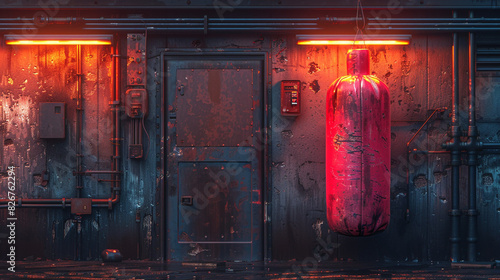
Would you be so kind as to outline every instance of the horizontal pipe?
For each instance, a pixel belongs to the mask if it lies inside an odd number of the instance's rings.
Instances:
[[[144,30],[162,32],[174,32],[205,31],[205,18],[199,18],[84,18],[45,18],[46,23],[57,22],[65,23],[68,27],[73,22],[80,23],[83,30],[118,32],[143,32]],[[209,31],[217,32],[253,30],[264,31],[317,31],[328,30],[325,26],[342,22],[356,22],[356,17],[338,18],[337,17],[316,18],[208,18],[207,25]],[[475,19],[461,18],[392,18],[390,22],[383,22],[376,18],[368,18],[366,30],[391,31],[453,31],[457,32],[480,31],[500,31],[500,18]],[[35,22],[39,23],[40,19],[28,18],[1,19],[0,30],[9,31],[15,31],[19,30],[30,31],[38,30]]]
[[[449,151],[436,151],[418,150],[412,150],[408,152],[411,154],[448,154],[451,152]],[[500,154],[500,151],[477,151],[477,153],[483,155],[496,154]],[[463,151],[458,151],[458,154],[466,154],[469,152],[466,150],[461,150]],[[500,149],[500,147],[496,148],[490,148],[493,149]]]
[[[420,21],[424,22],[437,21],[461,22],[474,22],[495,21],[500,21],[500,18],[391,18],[391,23],[401,21],[417,22]],[[371,21],[380,21],[379,19],[375,18],[369,18],[366,20]]]
[[[490,27],[492,28],[484,27],[473,27],[469,28],[465,27],[429,27],[393,27],[377,28],[373,28],[367,27],[366,30],[369,31],[377,31],[375,30],[382,31],[424,31],[447,32],[466,32],[475,31],[473,32],[482,31],[498,31],[500,30],[500,26],[496,27]]]
[[[176,22],[189,21],[204,22],[204,18],[104,18],[84,18],[83,21],[102,22],[112,21],[123,22],[134,22],[138,23],[159,22]],[[277,22],[283,22],[306,21],[317,21],[322,19],[320,18],[222,18],[208,18],[208,22],[260,22],[264,21]],[[335,18],[332,20],[347,21],[351,21],[355,22],[356,18]]]
[[[57,204],[23,204],[22,207],[25,208],[54,208],[61,207],[61,205]],[[8,207],[8,205],[6,204],[0,204],[0,209],[3,209]],[[17,205],[16,207],[18,207]]]
[[[119,23],[128,22],[132,22],[144,24],[156,22],[189,22],[191,21],[204,23],[204,17],[196,18],[101,18],[89,18],[63,17],[59,18],[55,17],[50,17],[48,18],[42,18],[42,20],[53,21],[80,21],[84,23],[89,22],[99,23],[100,22],[115,22]],[[265,21],[270,22],[306,22],[308,21],[313,22],[322,21],[337,22],[341,21],[348,22],[356,22],[356,17],[316,17],[314,18],[208,18],[208,23],[215,22],[261,22]],[[500,22],[500,18],[391,18],[390,24],[404,22],[409,22],[413,24],[420,22],[427,23],[435,21],[440,25],[444,22],[459,23],[468,23],[495,22]],[[0,22],[16,22],[24,24],[40,20],[40,18],[26,17],[24,18],[0,18]],[[377,18],[367,18],[367,24],[371,24],[371,22],[378,23],[382,21]]]
[[[446,27],[393,27],[377,28],[367,27],[365,30],[369,32],[383,31],[392,32],[437,32],[467,32],[472,31],[476,32],[487,31],[500,31],[500,25],[496,27]],[[108,32],[144,32],[146,29],[149,32],[173,33],[196,32],[204,32],[204,27],[192,28],[194,27],[178,28],[170,28],[140,27],[129,27],[131,28],[109,26],[111,27],[85,27],[81,30],[91,31]],[[233,28],[209,27],[208,30],[212,32],[243,31],[254,31],[279,32],[288,31],[292,32],[297,31],[325,31],[325,28],[315,27],[299,27],[291,26],[289,27],[284,27],[280,28],[272,27],[243,27]],[[38,28],[29,28],[25,26],[23,27],[0,27],[0,31],[12,31],[37,32]]]
[[[133,32],[131,31],[144,32],[146,29],[148,32],[170,32],[174,31],[179,32],[194,31],[198,31],[203,32],[205,28],[159,28],[149,27],[145,28],[144,27],[140,28],[83,28],[84,30],[95,31],[121,32]],[[287,31],[320,31],[324,29],[320,28],[298,28],[294,27],[282,28],[274,28],[260,27],[250,28],[208,28],[209,31],[217,31],[221,32],[234,31],[274,31],[278,32]]]
[[[73,174],[80,174],[89,176],[93,174],[101,175],[104,174],[119,174],[123,173],[121,171],[107,170],[86,170],[88,171],[77,172],[73,172]]]
[[[488,26],[494,26],[498,24],[499,23],[498,21],[492,22],[452,22],[444,23],[428,22],[430,23],[422,22],[414,23],[396,22],[392,22],[392,21],[389,23],[381,22],[367,23],[367,26],[404,26],[406,25],[410,27],[431,26],[438,27],[442,27],[440,26],[447,27],[451,26],[456,27],[460,27],[464,26],[473,27],[479,26],[477,27]]]
[[[485,143],[483,142],[480,144],[481,148],[486,149],[500,149],[500,143]]]
[[[447,154],[451,152],[449,151],[433,151],[417,150],[413,150],[411,151],[410,152],[410,153],[417,154]]]
[[[4,199],[0,199],[0,208],[7,208],[9,202],[15,202],[15,207],[64,207],[71,206],[71,198],[65,199],[67,198],[55,199],[27,199],[19,198],[14,200]],[[107,207],[111,204],[115,204],[119,202],[120,198],[119,194],[115,193],[114,198],[92,199],[92,206],[99,207]]]
[[[318,24],[314,22],[295,23],[291,24],[284,22],[244,22],[232,23],[230,24],[223,22],[208,23],[209,28],[213,28],[215,26],[220,26],[234,28],[253,26],[257,27],[262,26],[286,26],[290,25],[297,26],[317,26]],[[188,27],[199,26],[203,27],[205,23],[155,23],[148,27],[170,27],[168,26],[174,27],[183,26]],[[85,26],[99,26],[103,27],[110,26],[116,26],[116,23],[89,23]],[[144,25],[139,24],[134,22],[135,23],[119,23],[120,26],[125,26],[140,27],[144,29]]]

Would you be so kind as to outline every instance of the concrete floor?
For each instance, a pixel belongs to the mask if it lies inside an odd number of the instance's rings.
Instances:
[[[323,262],[319,264],[302,262],[242,263],[221,263],[217,265],[213,263],[203,263],[195,264],[191,263],[140,261],[133,261],[129,260],[118,263],[104,263],[96,261],[25,261],[16,263],[16,273],[9,272],[5,266],[0,270],[0,279],[80,279],[193,279],[340,279],[491,279],[500,280],[500,269],[497,265],[492,268],[452,268],[450,263],[423,264],[419,263],[368,263],[346,262]]]

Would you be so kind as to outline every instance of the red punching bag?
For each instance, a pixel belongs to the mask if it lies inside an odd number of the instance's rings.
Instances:
[[[390,124],[389,92],[386,85],[376,77],[369,75],[369,51],[365,49],[348,50],[347,57],[348,75],[337,79],[329,88],[327,94],[326,133],[326,185],[327,217],[330,228],[334,231],[348,236],[367,236],[383,230],[388,226],[390,218]]]

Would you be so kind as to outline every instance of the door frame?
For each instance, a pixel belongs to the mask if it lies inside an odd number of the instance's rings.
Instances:
[[[166,194],[167,180],[168,142],[166,138],[168,133],[165,128],[168,111],[168,103],[165,78],[167,74],[166,67],[168,60],[191,59],[216,59],[224,60],[236,59],[239,57],[252,57],[263,62],[263,79],[262,83],[263,97],[263,117],[262,121],[263,137],[263,141],[261,149],[263,159],[262,164],[263,168],[262,180],[261,184],[263,193],[262,202],[263,207],[262,212],[264,222],[263,227],[263,260],[268,261],[272,260],[271,242],[272,238],[271,233],[272,197],[271,178],[269,169],[271,157],[271,124],[270,119],[272,116],[271,112],[272,74],[272,59],[269,51],[256,50],[226,49],[204,49],[200,50],[190,49],[164,49],[160,54],[161,92],[160,133],[161,137],[159,149],[160,149],[160,160],[161,174],[158,187],[160,191],[159,196],[160,201],[159,210],[160,218],[159,222],[160,232],[159,236],[160,254],[162,260],[167,260],[167,250],[168,246],[167,237],[167,198]]]

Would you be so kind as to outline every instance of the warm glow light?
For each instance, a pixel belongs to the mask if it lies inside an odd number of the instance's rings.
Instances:
[[[356,37],[352,35],[297,35],[297,44],[300,45],[408,45],[411,38],[411,35],[368,35],[360,36]]]
[[[107,41],[100,41],[96,40],[92,41],[84,40],[66,40],[68,41],[62,40],[20,40],[16,41],[10,41],[6,43],[9,45],[111,45],[111,42]]]
[[[10,34],[5,36],[5,41],[7,45],[111,45],[112,41],[112,35],[37,35],[39,34],[31,35],[14,35]]]
[[[408,41],[386,40],[367,40],[363,41],[345,40],[305,40],[303,41],[298,41],[297,44],[300,45],[408,45],[409,43]]]

